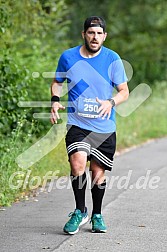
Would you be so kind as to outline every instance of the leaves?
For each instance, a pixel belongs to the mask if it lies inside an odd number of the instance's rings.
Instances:
[[[1,101],[0,112],[1,145],[2,155],[1,153],[0,180],[0,205],[9,205],[15,198],[19,198],[17,194],[22,190],[15,190],[11,189],[8,182],[11,175],[19,169],[15,162],[15,158],[29,146],[30,146],[34,138],[41,137],[51,125],[47,122],[38,122],[33,119],[33,110],[18,107],[18,102],[23,101],[50,100],[49,86],[52,79],[45,79],[41,76],[43,72],[51,72],[55,70],[57,58],[60,50],[67,45],[67,41],[64,39],[67,31],[69,22],[66,18],[68,10],[64,0],[57,0],[53,1],[47,0],[26,0],[22,1],[0,0],[0,34],[1,38],[0,43],[1,52],[0,57],[0,103]],[[32,78],[32,72],[39,72],[39,78]],[[42,108],[36,108],[36,112],[42,112]]]
[[[138,1],[126,0],[128,1],[120,0],[115,0],[111,1],[107,0],[101,1],[97,1],[96,12],[94,9],[94,2],[92,2],[87,0],[78,2],[69,0],[67,2],[70,6],[70,18],[72,21],[70,27],[69,35],[72,39],[71,45],[78,42],[81,43],[81,37],[80,33],[83,28],[83,23],[87,16],[94,15],[98,15],[102,16],[106,19],[108,36],[104,45],[119,53],[120,56],[131,64],[134,70],[134,75],[129,84],[130,89],[132,89],[140,83],[145,82],[152,86],[157,81],[166,80],[166,61],[167,57],[166,48],[166,35],[165,28],[167,25],[167,14],[166,1],[162,0],[142,0]],[[82,8],[82,13],[78,10]]]

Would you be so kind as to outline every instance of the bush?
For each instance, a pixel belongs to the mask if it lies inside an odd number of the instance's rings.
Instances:
[[[7,135],[5,134],[10,134],[12,129],[16,128],[17,124],[21,118],[26,118],[26,114],[27,110],[19,109],[18,104],[19,101],[23,101],[26,100],[28,95],[27,90],[27,86],[29,85],[30,81],[29,77],[28,76],[28,70],[24,67],[18,66],[14,61],[9,55],[9,52],[4,54],[0,60],[0,86],[1,92],[0,96],[1,100],[1,107],[0,111],[1,115],[1,121],[0,125],[1,133]]]

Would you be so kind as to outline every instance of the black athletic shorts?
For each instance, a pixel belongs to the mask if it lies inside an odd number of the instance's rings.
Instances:
[[[70,126],[68,124],[67,129],[68,131],[66,135],[66,144],[67,152],[69,157],[74,153],[80,151],[85,151],[87,154],[87,161],[95,160],[96,162],[106,170],[112,171],[111,170],[113,166],[113,157],[115,152],[116,146],[116,134],[115,132],[111,133],[96,133],[88,130],[82,129],[77,126]]]

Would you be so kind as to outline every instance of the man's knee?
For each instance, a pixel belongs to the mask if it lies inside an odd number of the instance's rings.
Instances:
[[[90,168],[92,183],[95,184],[100,184],[104,182],[105,178],[105,169],[95,161],[93,159],[91,162]]]
[[[85,171],[86,164],[87,158],[87,156],[85,152],[81,153],[82,152],[77,152],[71,155],[69,161],[70,159],[71,171],[73,176],[81,176]]]

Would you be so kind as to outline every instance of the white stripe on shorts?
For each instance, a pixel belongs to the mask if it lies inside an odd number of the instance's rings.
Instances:
[[[90,153],[90,144],[83,142],[75,142],[71,144],[67,147],[67,152],[68,154],[75,149],[82,148],[88,150]]]
[[[98,150],[94,148],[91,148],[91,154],[93,155],[102,162],[109,167],[111,167],[112,169],[113,165],[113,161],[111,160],[103,154]]]

